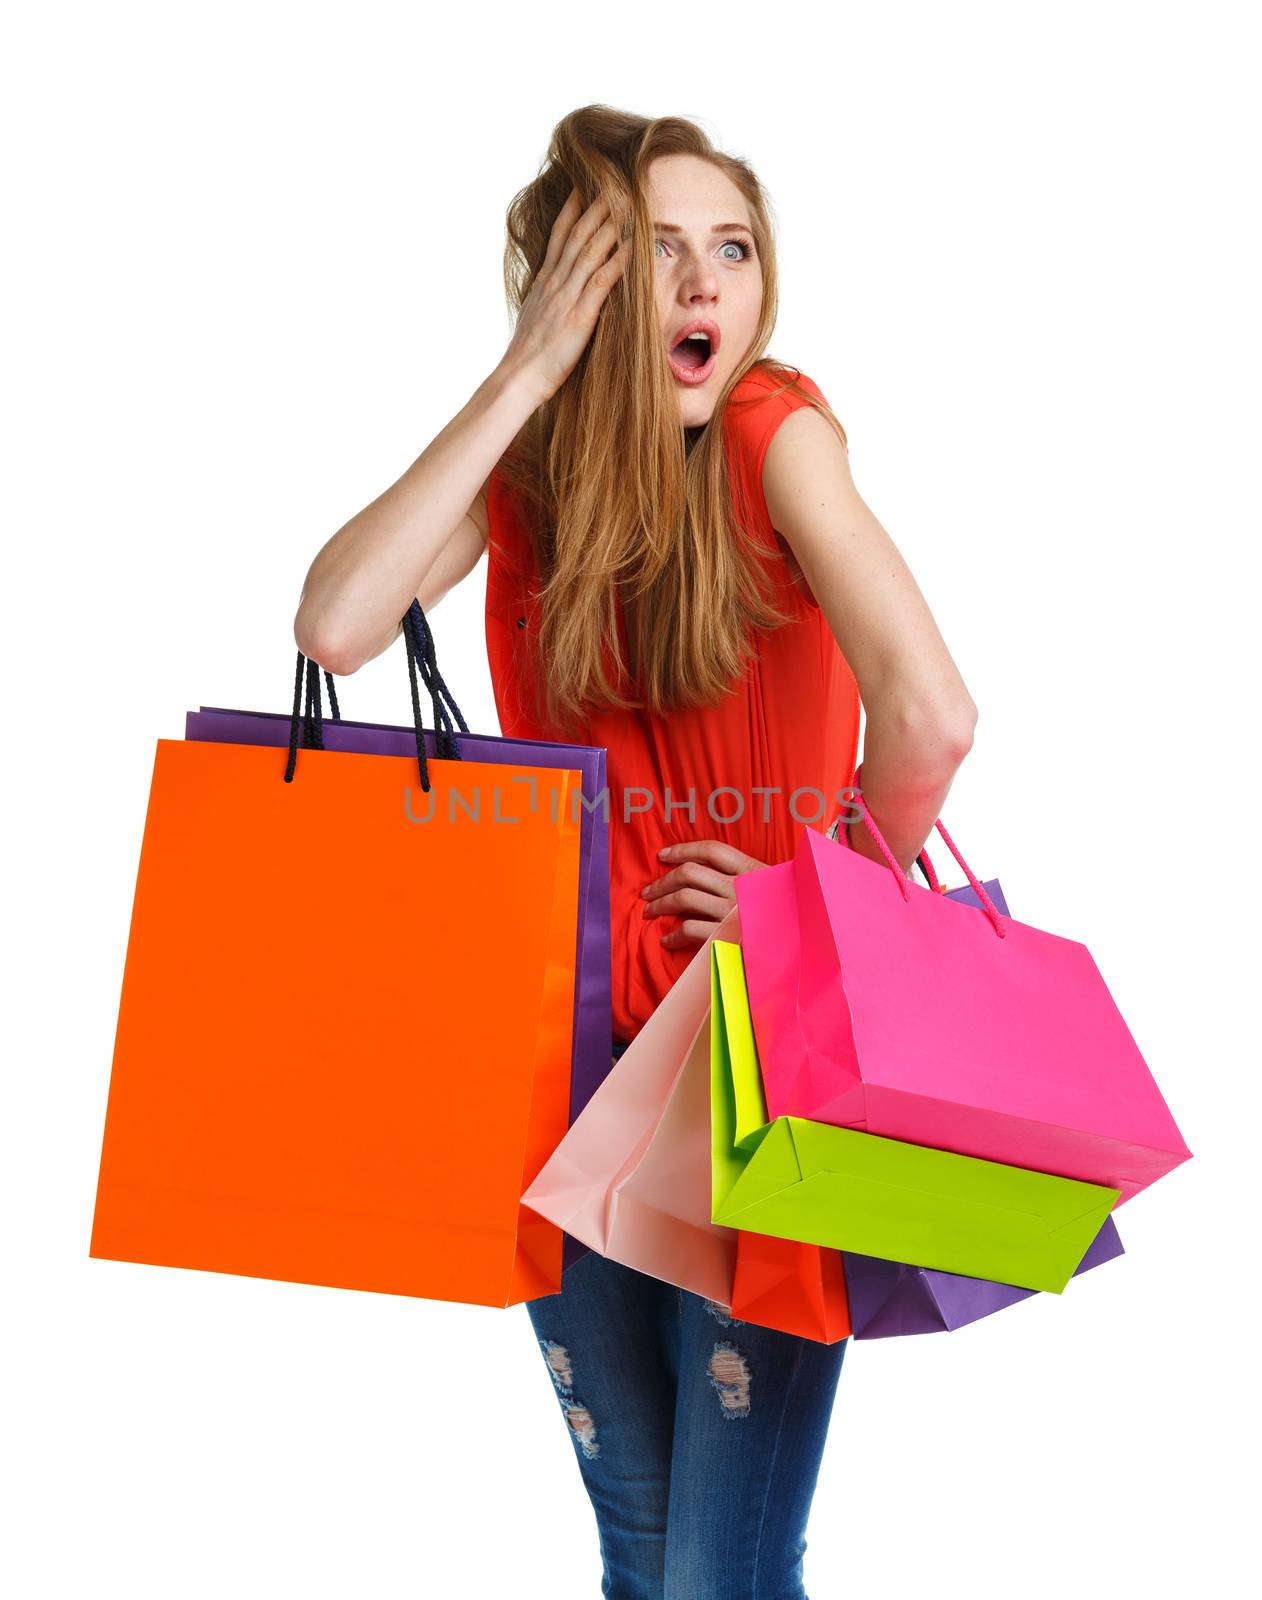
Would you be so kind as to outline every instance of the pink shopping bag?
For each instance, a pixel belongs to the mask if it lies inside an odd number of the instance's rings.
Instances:
[[[1191,1155],[1087,947],[1000,913],[941,825],[936,826],[981,900],[980,909],[914,884],[902,873],[860,797],[853,801],[888,860],[885,867],[803,825],[794,861],[739,875],[735,881],[750,1003],[770,1118],[788,1114],[1119,1189],[1119,1205]]]

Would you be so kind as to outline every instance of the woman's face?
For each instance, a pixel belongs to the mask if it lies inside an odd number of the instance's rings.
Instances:
[[[717,395],[752,343],[762,307],[763,281],[745,198],[733,182],[712,163],[692,155],[670,155],[656,159],[649,169],[648,198],[654,223],[658,314],[679,403],[682,427],[699,427],[710,420]],[[679,338],[701,323],[709,334],[709,341]]]

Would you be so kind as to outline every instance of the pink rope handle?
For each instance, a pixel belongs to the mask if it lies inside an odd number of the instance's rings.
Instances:
[[[939,818],[934,824],[955,859],[966,875],[997,935],[1002,939],[1008,936],[1002,924],[1000,914],[988,894],[967,863]],[[904,901],[910,898],[910,882],[891,852],[875,821],[862,794],[856,794],[852,802],[860,806],[863,820],[894,874]]]
[[[898,882],[904,899],[910,898],[910,883],[871,817],[865,802],[861,798],[860,792],[852,783],[842,793],[848,803],[858,804],[861,810],[862,816]],[[938,887],[935,880],[934,888]]]

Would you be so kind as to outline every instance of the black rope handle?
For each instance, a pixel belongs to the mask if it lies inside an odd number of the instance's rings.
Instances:
[[[413,704],[414,726],[419,730],[423,724],[417,680],[418,671],[422,682],[429,691],[433,710],[434,731],[436,752],[440,758],[459,755],[455,742],[450,716],[430,673],[421,638],[411,613],[404,616],[402,625],[408,661],[410,690]],[[423,742],[418,748],[418,760],[423,759]]]
[[[455,735],[455,723],[467,734],[469,727],[438,668],[432,631],[417,600],[413,600],[402,621],[422,792],[431,791],[417,674],[429,693],[433,708],[436,754],[439,759],[462,759]],[[291,782],[295,772],[301,724],[303,747],[324,750],[324,714],[320,680],[321,670],[328,688],[333,721],[342,719],[332,675],[298,650],[288,752],[284,781]]]
[[[468,733],[470,729],[438,668],[432,631],[418,602],[414,600],[409,610],[416,630],[423,643],[422,659],[424,663],[421,669],[433,696],[436,690],[463,732]],[[447,728],[451,729],[451,720],[449,715],[445,720]]]
[[[306,671],[306,708],[304,716],[304,728],[307,747],[323,748],[323,708],[319,685],[319,669],[317,663],[308,660]],[[340,721],[340,712],[332,676],[326,669],[323,674],[329,690],[332,718]]]
[[[409,611],[402,622],[408,665],[409,685],[412,701],[418,765],[420,771],[422,792],[428,793],[430,789],[427,760],[424,742],[423,716],[416,671],[420,657],[420,645],[413,620]],[[447,752],[449,734],[445,721],[446,712],[439,700],[436,690],[421,671],[422,679],[430,689],[433,710],[436,752],[441,759]],[[454,739],[450,745],[454,752]]]
[[[297,656],[289,742],[289,753],[283,781],[292,782],[296,761],[300,718],[301,714],[305,746],[309,748],[323,749],[323,720],[319,676],[321,669],[316,661],[306,658],[299,649]],[[325,673],[329,680],[330,698],[336,711],[336,695],[330,674]],[[304,676],[306,688],[305,714],[303,710]]]

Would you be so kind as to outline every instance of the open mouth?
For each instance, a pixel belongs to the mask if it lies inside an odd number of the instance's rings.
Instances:
[[[706,381],[714,369],[719,340],[718,328],[712,323],[695,323],[687,326],[676,335],[668,354],[669,363],[676,379],[690,386]]]

